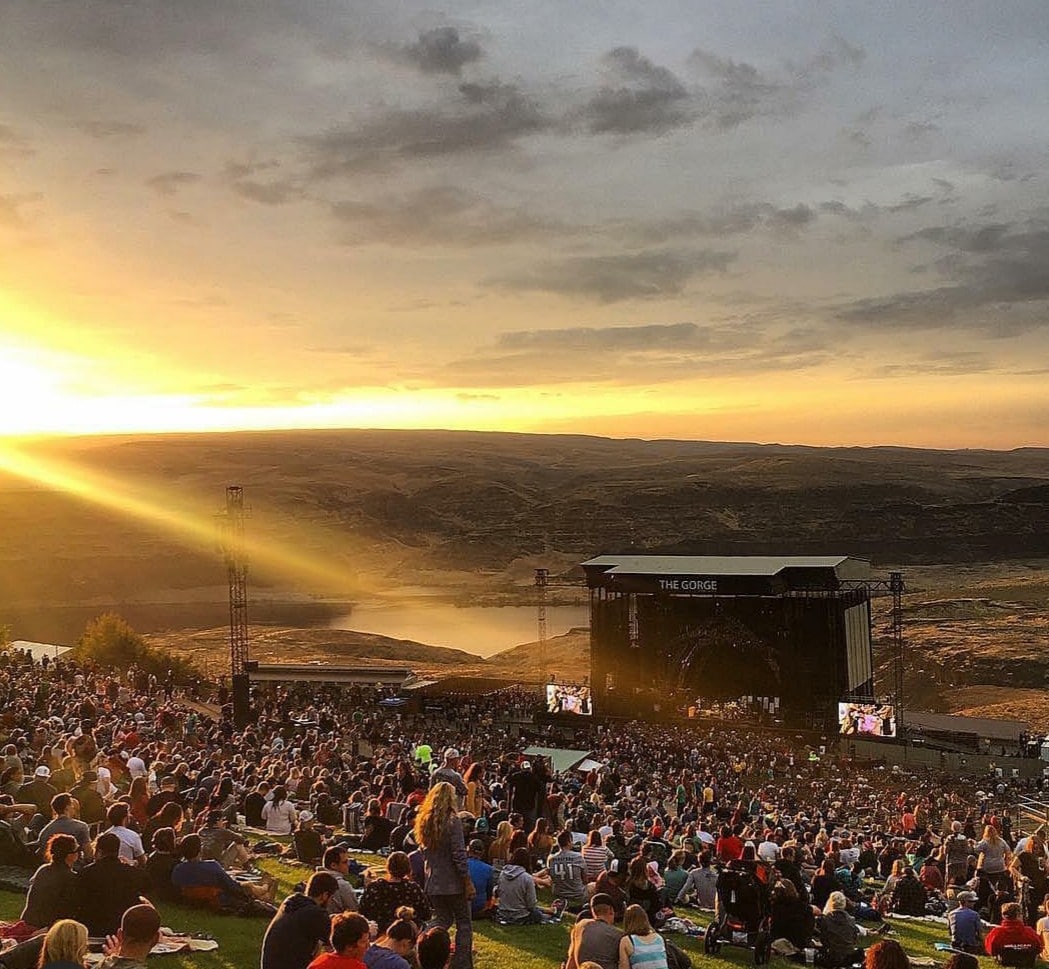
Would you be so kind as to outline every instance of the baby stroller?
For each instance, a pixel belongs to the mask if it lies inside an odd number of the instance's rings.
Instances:
[[[754,965],[764,965],[770,961],[772,941],[769,891],[752,871],[727,868],[720,872],[715,886],[717,897],[717,912],[704,937],[704,952],[715,956],[724,944],[754,950]]]

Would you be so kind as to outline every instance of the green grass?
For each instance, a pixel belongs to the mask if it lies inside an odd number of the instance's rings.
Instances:
[[[251,969],[258,966],[262,937],[267,923],[265,919],[210,915],[201,911],[173,905],[160,905],[163,924],[177,930],[211,934],[220,944],[216,952],[153,959],[158,967],[213,969]],[[547,969],[560,965],[566,953],[570,923],[523,927],[508,927],[481,920],[474,927],[475,963],[479,969]],[[934,943],[946,940],[946,926],[925,923],[892,921],[894,935],[912,957],[934,958],[940,964],[946,961],[946,954],[935,952]],[[687,951],[698,969],[725,969],[729,966],[753,966],[751,951],[730,947],[725,947],[717,957],[705,956],[702,950],[702,939],[671,935],[676,944]],[[278,898],[290,893],[293,885],[305,878],[309,870],[266,859],[261,866],[279,879]],[[17,919],[24,900],[16,894],[0,892],[0,919]],[[708,915],[682,908],[679,913],[702,925],[709,921]],[[773,964],[787,968],[792,962],[773,956]],[[981,969],[991,969],[995,964],[989,958],[981,958]],[[379,864],[383,860],[363,858]]]

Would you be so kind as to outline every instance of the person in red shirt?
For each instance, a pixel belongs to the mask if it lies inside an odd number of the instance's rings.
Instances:
[[[370,945],[370,929],[368,921],[360,914],[344,912],[332,917],[330,941],[333,952],[320,954],[309,964],[308,969],[367,969],[362,957]]]
[[[743,854],[744,843],[728,825],[722,827],[721,834],[716,843],[715,850],[718,859],[723,862],[728,862],[741,859]]]
[[[1022,946],[1028,947],[1036,954],[1041,951],[1042,941],[1038,932],[1023,922],[1021,916],[1021,907],[1018,903],[1012,902],[1001,906],[1002,923],[991,930],[985,939],[985,949],[988,955],[998,958],[1005,947]]]

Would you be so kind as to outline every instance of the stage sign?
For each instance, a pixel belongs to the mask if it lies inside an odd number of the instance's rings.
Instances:
[[[780,595],[788,591],[788,585],[785,579],[779,576],[758,576],[734,575],[718,576],[687,574],[669,574],[665,575],[612,573],[607,573],[595,579],[597,584],[613,591],[624,593],[703,596],[762,595]]]

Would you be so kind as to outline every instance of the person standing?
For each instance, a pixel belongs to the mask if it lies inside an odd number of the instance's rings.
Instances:
[[[431,788],[416,817],[414,837],[424,855],[425,891],[431,902],[436,923],[446,929],[456,925],[455,952],[451,965],[452,969],[473,969],[472,927],[470,905],[475,890],[470,877],[462,822],[456,813],[457,797],[455,787],[442,780]]]

